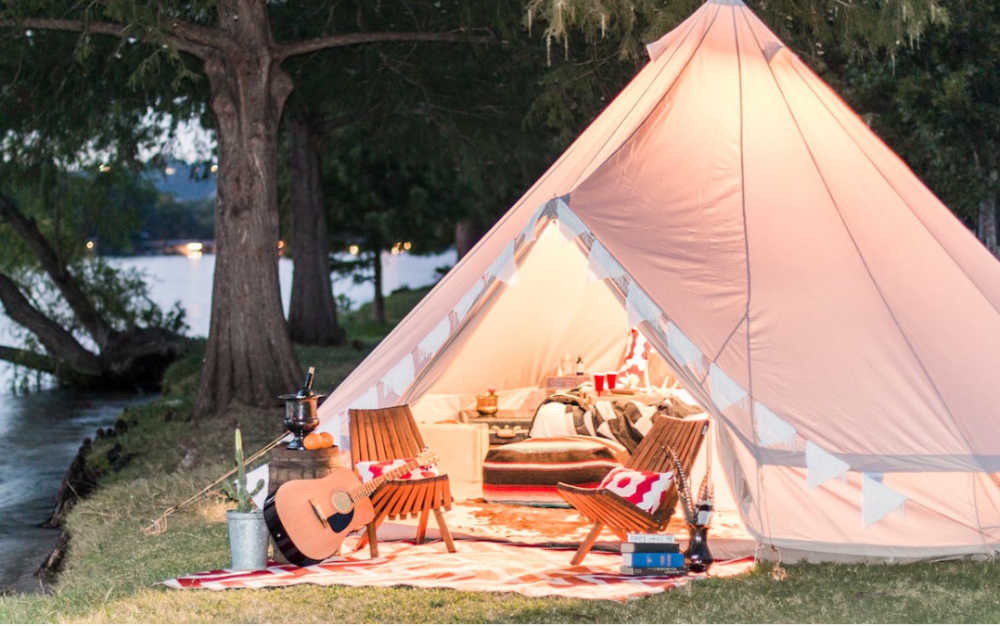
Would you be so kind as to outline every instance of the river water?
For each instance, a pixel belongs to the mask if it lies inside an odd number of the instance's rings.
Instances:
[[[153,396],[127,393],[101,394],[61,389],[48,389],[15,395],[11,390],[11,371],[0,365],[0,539],[0,554],[4,555],[0,571],[0,590],[11,586],[25,590],[33,585],[31,575],[55,545],[61,531],[38,527],[51,513],[61,480],[84,438],[93,436],[98,428],[109,428],[125,407],[150,400]],[[172,256],[140,257],[111,260],[117,265],[139,269],[147,274],[151,298],[162,307],[169,308],[177,300],[186,309],[190,336],[206,336],[209,328],[212,278],[215,259],[212,254],[199,257]],[[412,257],[406,254],[383,256],[385,294],[404,286],[415,288],[433,283],[437,278],[436,268],[455,264],[454,252],[428,257]],[[372,300],[372,284],[356,284],[349,278],[335,281],[333,293],[346,295],[355,305]],[[282,299],[287,314],[293,263],[281,258],[279,265]],[[7,319],[0,315],[0,340],[8,341]]]

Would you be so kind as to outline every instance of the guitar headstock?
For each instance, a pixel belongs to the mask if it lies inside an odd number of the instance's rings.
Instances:
[[[436,463],[440,459],[436,451],[430,448],[424,448],[420,454],[416,458],[416,460],[421,468],[422,467]]]

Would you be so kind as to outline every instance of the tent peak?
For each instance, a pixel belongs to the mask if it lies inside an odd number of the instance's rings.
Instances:
[[[745,6],[745,3],[741,0],[705,0],[705,4],[729,5],[740,6]]]

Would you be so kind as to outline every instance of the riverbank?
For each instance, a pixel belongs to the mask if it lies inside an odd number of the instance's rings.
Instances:
[[[161,533],[147,534],[150,522],[230,469],[232,429],[241,424],[247,449],[259,449],[281,429],[282,408],[267,410],[233,407],[213,421],[191,422],[190,410],[198,380],[199,361],[196,354],[170,369],[160,398],[129,411],[130,426],[123,432],[94,441],[88,460],[99,471],[97,490],[68,513],[65,526],[72,538],[61,574],[48,595],[16,594],[0,597],[0,623],[72,622],[77,623],[458,623],[886,623],[1000,622],[1000,603],[994,591],[1000,581],[1000,568],[980,561],[903,565],[787,565],[787,579],[776,582],[767,567],[737,578],[706,580],[686,588],[627,603],[556,598],[534,599],[512,594],[474,593],[407,588],[373,589],[303,585],[279,589],[214,592],[172,591],[157,583],[178,575],[229,565],[225,518],[226,502],[214,493],[169,516]],[[317,388],[329,389],[339,384],[387,329],[352,330],[352,337],[364,337],[364,350],[300,348],[297,354],[301,364],[317,366]],[[108,455],[117,445],[118,471]]]

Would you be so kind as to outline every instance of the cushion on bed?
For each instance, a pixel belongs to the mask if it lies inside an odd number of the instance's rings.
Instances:
[[[569,507],[556,490],[556,485],[560,482],[591,488],[597,487],[610,470],[620,467],[629,457],[627,449],[618,442],[589,436],[570,435],[562,437],[535,438],[494,448],[488,452],[483,468],[483,498],[490,502],[539,506]]]

